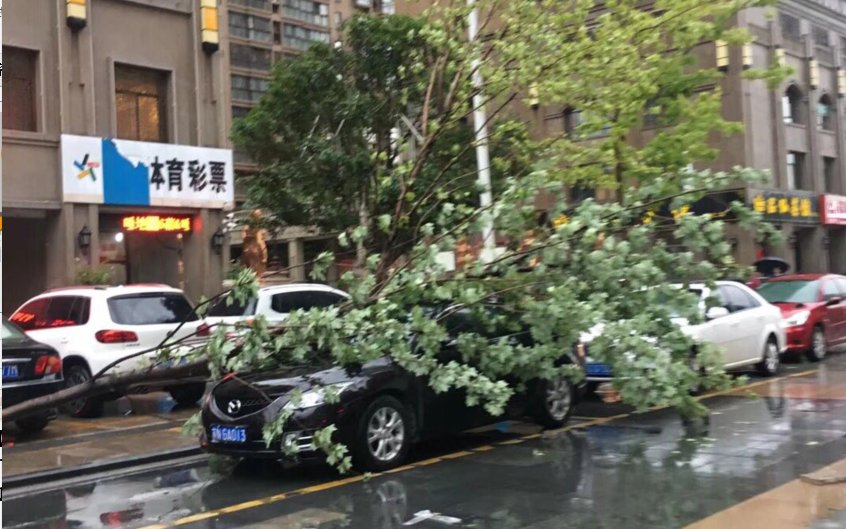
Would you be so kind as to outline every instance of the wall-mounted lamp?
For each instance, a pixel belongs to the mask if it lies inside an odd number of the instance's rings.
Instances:
[[[819,63],[815,58],[811,58],[809,62],[809,75],[810,87],[815,90],[819,85]]]
[[[84,251],[90,247],[91,243],[91,239],[92,233],[90,229],[85,225],[80,231],[77,236],[77,243],[80,249]]]
[[[212,235],[211,240],[211,244],[216,254],[220,255],[221,253],[224,242],[224,235],[222,229],[218,228],[216,232]]]
[[[753,66],[754,62],[753,45],[751,42],[748,42],[743,45],[742,50],[742,65],[744,70],[749,69]]]
[[[533,110],[537,110],[540,104],[539,95],[539,91],[537,83],[532,83],[529,88],[529,104]]]
[[[201,28],[202,44],[203,50],[207,53],[215,53],[219,48],[219,32],[218,9],[218,4],[217,0],[201,0]]]
[[[724,72],[728,70],[729,66],[729,47],[727,42],[723,40],[715,40],[716,54],[716,65],[719,70]]]
[[[87,24],[87,11],[86,0],[66,0],[66,7],[67,11],[66,20],[68,27],[75,31],[83,29]]]
[[[777,66],[785,66],[785,50],[780,46],[776,44],[774,51],[774,61]]]

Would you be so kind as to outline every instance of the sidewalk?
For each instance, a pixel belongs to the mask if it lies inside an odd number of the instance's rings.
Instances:
[[[32,436],[21,436],[13,426],[6,430],[4,437],[3,479],[6,486],[18,486],[79,475],[93,471],[128,466],[200,453],[197,439],[182,434],[182,424],[199,410],[195,408],[164,412],[157,412],[164,397],[160,393],[133,397],[129,401],[132,411],[130,415],[121,414],[128,401],[110,404],[105,417],[96,419],[76,419],[62,416],[51,422],[43,432]]]

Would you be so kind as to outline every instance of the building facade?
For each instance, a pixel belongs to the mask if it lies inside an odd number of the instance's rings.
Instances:
[[[229,64],[225,57],[227,32],[226,13],[215,0],[43,0],[35,2],[9,2],[5,7],[6,30],[3,36],[3,55],[6,62],[3,101],[4,210],[6,247],[3,280],[3,309],[7,314],[28,298],[44,290],[76,283],[82,270],[107,269],[115,283],[163,283],[184,288],[193,299],[220,291],[226,261],[219,231],[224,214],[234,203],[233,159],[227,142],[231,118]]]
[[[697,49],[701,64],[720,67],[726,74],[721,83],[724,118],[745,124],[743,134],[715,142],[719,154],[711,169],[728,170],[740,166],[769,171],[770,180],[746,190],[744,198],[749,206],[758,211],[783,234],[783,245],[765,247],[757,244],[755,235],[731,225],[728,230],[739,263],[749,265],[764,254],[781,257],[789,263],[792,271],[846,273],[846,196],[846,119],[846,0],[783,0],[773,7],[748,9],[737,14],[734,24],[747,29],[754,40],[746,46],[728,46],[712,42]],[[565,134],[573,128],[572,115],[565,109],[541,106],[533,112],[524,108],[518,112],[538,136]],[[743,72],[751,68],[765,68],[776,64],[788,65],[794,71],[777,89],[771,90],[764,81],[744,79]],[[634,141],[646,141],[653,132],[645,128]],[[595,194],[592,190],[575,190],[574,199]],[[596,199],[613,198],[613,193],[596,190]]]
[[[229,0],[226,7],[228,14],[229,53],[231,90],[231,118],[236,119],[246,116],[266,91],[275,65],[301,53],[314,43],[332,44],[340,38],[344,22],[359,14],[394,13],[393,0]],[[293,227],[268,236],[270,269],[273,274],[268,280],[301,281],[308,277],[308,262],[332,244],[335,237],[302,227]],[[249,212],[242,209],[246,201],[246,181],[256,168],[245,155],[236,150],[235,155],[237,212],[233,215],[226,239],[234,261],[238,258],[242,241],[241,226]]]

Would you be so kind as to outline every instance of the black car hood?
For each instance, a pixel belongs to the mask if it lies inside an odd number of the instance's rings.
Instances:
[[[268,371],[243,375],[230,376],[221,381],[214,390],[215,395],[229,397],[242,396],[246,393],[250,393],[256,396],[273,399],[286,395],[295,389],[306,391],[312,388],[341,383],[351,381],[361,376],[365,376],[388,365],[388,361],[383,359],[360,367],[320,366],[294,366]]]

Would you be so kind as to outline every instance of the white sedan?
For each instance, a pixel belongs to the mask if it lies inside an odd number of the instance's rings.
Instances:
[[[715,293],[704,284],[690,284],[689,289],[700,296],[700,305],[705,321],[694,326],[682,317],[673,320],[689,336],[699,343],[709,342],[717,345],[722,350],[725,361],[724,367],[728,370],[742,369],[754,366],[764,375],[771,376],[779,372],[780,358],[786,347],[786,340],[781,311],[754,291],[741,283],[729,281],[717,281]],[[613,374],[609,365],[587,358],[586,377],[589,382],[606,382],[612,380]],[[582,336],[582,342],[587,345],[589,354],[591,341],[601,333],[604,326],[600,324]],[[707,308],[706,300],[713,296],[720,301],[720,305]]]

